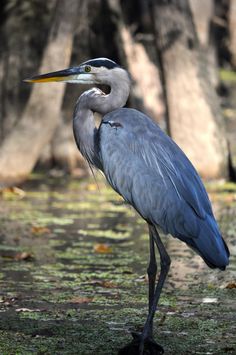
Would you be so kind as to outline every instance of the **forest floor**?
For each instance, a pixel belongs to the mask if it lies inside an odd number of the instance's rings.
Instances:
[[[104,183],[102,178],[98,178],[99,189],[94,180],[80,181],[65,178],[42,180],[41,176],[33,175],[30,180],[19,189],[4,189],[0,197],[0,354],[7,355],[45,354],[108,355],[116,354],[119,349],[131,340],[129,331],[141,329],[147,313],[147,285],[146,269],[148,262],[148,240],[147,227],[140,217],[128,206]],[[225,272],[210,270],[200,258],[182,243],[169,236],[162,236],[172,259],[171,269],[163,292],[155,319],[155,338],[165,349],[165,354],[236,354],[236,185],[219,183],[207,187],[223,234],[231,251],[231,263]]]

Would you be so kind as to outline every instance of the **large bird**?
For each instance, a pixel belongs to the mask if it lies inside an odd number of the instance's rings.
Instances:
[[[75,107],[73,119],[73,128],[75,140],[80,151],[89,164],[102,171],[110,185],[135,209],[148,224],[150,244],[150,262],[147,270],[149,278],[149,312],[142,333],[133,333],[133,341],[120,350],[120,354],[162,354],[165,350],[153,340],[153,319],[164,282],[168,273],[171,261],[158,233],[159,229],[184,242],[200,255],[209,267],[224,270],[229,262],[229,250],[223,239],[213,214],[211,204],[200,177],[191,163],[183,152],[170,137],[166,135],[154,121],[146,115],[134,109],[124,108],[130,91],[131,80],[127,71],[113,61],[105,58],[98,58],[89,60],[76,67],[32,77],[24,81],[39,83],[56,81],[80,84],[104,84],[110,87],[110,93],[106,94],[98,88],[93,88],[83,93],[79,98]],[[155,285],[157,269],[155,253],[155,245],[159,251],[161,268],[157,284]],[[95,128],[94,111],[103,115],[99,128]]]

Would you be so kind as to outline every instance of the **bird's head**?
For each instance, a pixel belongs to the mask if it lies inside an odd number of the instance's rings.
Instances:
[[[112,60],[105,58],[98,58],[96,59],[91,59],[83,63],[76,67],[72,67],[67,69],[31,77],[24,80],[26,82],[38,83],[57,82],[63,82],[79,84],[104,84],[111,85],[118,78],[125,81],[130,82],[130,79],[127,71],[122,68]]]

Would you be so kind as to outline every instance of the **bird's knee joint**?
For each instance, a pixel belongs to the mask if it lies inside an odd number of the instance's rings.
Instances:
[[[168,256],[168,258],[165,258],[165,259],[161,261],[161,268],[167,270],[169,270],[171,264],[171,260]]]
[[[149,264],[149,265],[147,269],[147,273],[149,276],[156,275],[157,271],[157,265],[156,263],[153,263]]]

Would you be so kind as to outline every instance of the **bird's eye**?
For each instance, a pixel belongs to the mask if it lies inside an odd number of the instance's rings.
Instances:
[[[91,71],[91,67],[89,66],[85,66],[85,72],[87,73]]]

